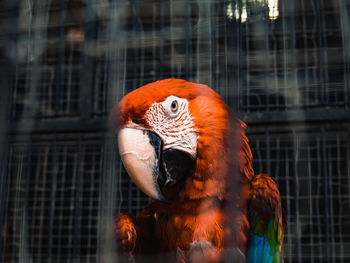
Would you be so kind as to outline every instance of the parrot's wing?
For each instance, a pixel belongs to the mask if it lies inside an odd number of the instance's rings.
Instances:
[[[248,262],[251,263],[283,262],[282,243],[283,245],[283,233],[287,225],[287,221],[282,210],[280,195],[278,188],[272,178],[264,174],[258,174],[260,175],[255,175],[251,182],[251,190],[250,199],[248,204],[249,218],[251,229],[248,253]]]

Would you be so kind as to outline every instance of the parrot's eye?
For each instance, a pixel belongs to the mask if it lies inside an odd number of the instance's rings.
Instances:
[[[178,109],[178,103],[175,99],[173,102],[172,100],[171,106],[170,104],[171,110],[174,114]]]

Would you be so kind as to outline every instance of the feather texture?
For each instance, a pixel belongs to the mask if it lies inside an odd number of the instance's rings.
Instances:
[[[186,101],[191,119],[192,131],[198,136],[194,170],[181,184],[169,186],[163,193],[169,204],[153,201],[141,211],[140,215],[134,218],[120,214],[115,222],[116,241],[125,248],[123,252],[133,256],[148,253],[156,256],[152,262],[243,262],[247,259],[249,263],[283,262],[283,233],[286,227],[286,221],[283,215],[279,192],[276,183],[267,175],[261,174],[255,175],[252,166],[252,155],[244,129],[246,125],[232,114],[219,95],[207,86],[176,79],[167,79],[146,85],[128,94],[115,107],[110,115],[110,123],[112,127],[125,125],[131,122],[145,129],[156,130],[146,113],[156,103],[161,103],[171,96],[176,96]],[[226,255],[226,250],[241,256],[233,259]]]
[[[283,262],[282,244],[283,242],[283,233],[286,227],[286,223],[283,217],[283,214],[277,186],[273,180],[268,175],[260,174],[255,176],[251,182],[251,196],[248,209],[249,213],[249,217],[251,224],[251,229],[248,258],[248,262],[253,263],[272,262],[274,263]]]

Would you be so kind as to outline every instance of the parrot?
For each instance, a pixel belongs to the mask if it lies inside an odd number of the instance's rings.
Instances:
[[[252,154],[245,132],[246,125],[234,115],[233,111],[225,104],[221,96],[208,86],[180,79],[171,78],[160,80],[147,84],[128,93],[112,108],[109,117],[110,126],[117,136],[120,157],[128,175],[140,190],[150,197],[150,201],[136,217],[126,213],[117,214],[113,220],[113,233],[116,250],[130,262],[182,262],[186,263],[233,262],[265,263],[270,262],[283,262],[283,237],[287,227],[287,220],[281,204],[280,192],[274,180],[268,174],[255,174],[252,165]]]

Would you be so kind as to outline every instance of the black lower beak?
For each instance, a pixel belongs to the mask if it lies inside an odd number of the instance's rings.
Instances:
[[[148,132],[150,142],[155,149],[156,155],[156,163],[154,173],[154,175],[157,181],[160,190],[169,185],[173,185],[179,182],[192,172],[194,164],[194,159],[188,154],[180,150],[172,149],[168,149],[162,152],[162,146],[160,138],[156,134],[152,132]]]
[[[161,189],[166,186],[175,184],[179,182],[187,176],[192,173],[194,162],[193,158],[186,153],[182,151],[173,149],[167,149],[162,154],[162,160],[163,176],[162,181],[158,180],[159,186],[160,184]]]
[[[152,198],[158,200],[166,202],[162,192],[166,186],[175,184],[191,173],[194,161],[188,154],[178,150],[170,149],[163,151],[163,147],[161,139],[153,132],[126,127],[119,130],[118,135],[118,142],[119,150],[124,166],[130,177],[139,188],[139,189]]]

